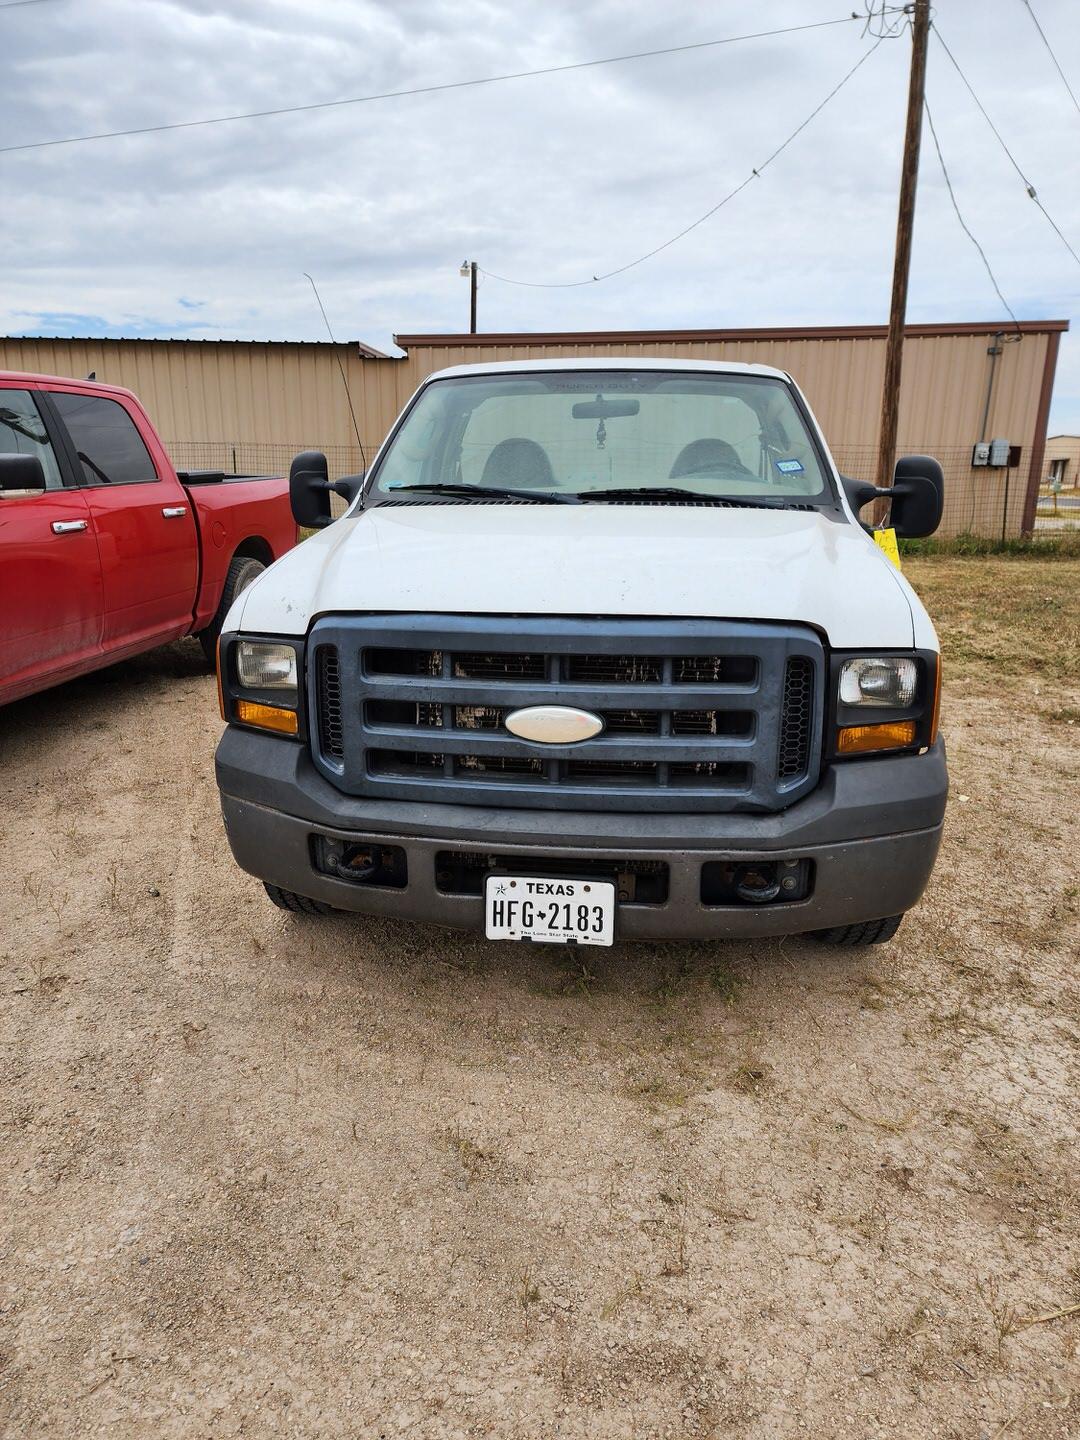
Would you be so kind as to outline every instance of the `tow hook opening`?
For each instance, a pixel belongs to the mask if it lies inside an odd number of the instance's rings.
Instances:
[[[708,862],[701,869],[701,902],[707,906],[758,906],[804,900],[810,892],[812,883],[812,862],[795,857],[760,857],[737,862],[727,861]]]
[[[406,853],[402,847],[348,842],[325,836],[312,836],[313,867],[320,873],[361,885],[400,889],[406,887],[408,882]]]

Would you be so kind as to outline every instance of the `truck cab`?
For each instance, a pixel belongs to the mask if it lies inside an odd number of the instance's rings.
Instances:
[[[803,933],[844,945],[888,940],[925,888],[940,842],[947,787],[944,746],[937,732],[940,661],[937,637],[922,604],[859,516],[871,501],[887,503],[898,535],[928,535],[941,520],[941,469],[927,456],[902,460],[890,491],[842,479],[796,382],[768,366],[639,359],[465,365],[431,375],[412,398],[364,477],[330,485],[323,456],[309,452],[295,461],[290,485],[296,519],[318,532],[245,590],[223,621],[219,677],[226,728],[216,756],[222,807],[234,856],[286,910],[370,912],[483,930],[490,938],[576,944]],[[347,513],[330,523],[331,489],[348,491]]]
[[[222,619],[241,589],[295,543],[297,533],[284,477],[227,476],[221,471],[177,472],[142,405],[129,390],[96,382],[14,372],[0,374],[0,705],[188,635],[198,635],[209,658],[213,656]]]

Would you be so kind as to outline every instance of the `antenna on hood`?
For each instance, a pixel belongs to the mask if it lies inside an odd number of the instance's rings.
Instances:
[[[324,307],[315,282],[311,275],[306,272],[302,272],[309,281],[318,305],[331,342],[335,348],[335,356],[345,391],[364,470],[367,469],[366,454],[361,440],[354,407],[344,367],[337,351],[337,343],[334,336]]]

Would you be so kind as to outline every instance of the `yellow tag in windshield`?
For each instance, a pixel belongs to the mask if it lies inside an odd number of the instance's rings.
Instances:
[[[876,543],[898,570],[902,568],[898,548],[895,529],[890,527],[873,531],[873,536]]]

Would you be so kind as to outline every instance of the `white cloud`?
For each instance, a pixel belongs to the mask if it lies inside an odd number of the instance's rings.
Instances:
[[[580,278],[625,263],[689,223],[768,155],[871,44],[857,23],[778,38],[458,91],[0,157],[5,268],[0,329],[96,329],[236,338],[320,338],[322,324],[301,271],[315,273],[337,333],[386,346],[392,333],[463,328],[468,288],[456,271],[464,255],[494,271],[530,279]],[[619,0],[452,4],[447,0],[258,0],[99,0],[93,5],[62,1],[0,12],[5,84],[0,102],[5,143],[304,103],[636,51],[843,15],[846,5],[792,0],[631,7]],[[887,41],[801,137],[724,210],[658,257],[606,283],[569,290],[525,290],[486,280],[479,296],[482,328],[567,329],[882,321],[887,310],[909,45]],[[948,40],[1054,217],[1080,250],[1079,119],[1021,5],[942,0],[936,16]],[[959,201],[1017,314],[1035,319],[1076,314],[1080,270],[1045,223],[936,44],[931,46],[929,96]],[[1001,307],[951,208],[927,134],[923,154],[909,315],[913,321],[998,318]],[[1041,0],[1038,13],[1066,71],[1080,85],[1080,30],[1072,0]],[[1063,344],[1052,428],[1080,429],[1080,338]]]

